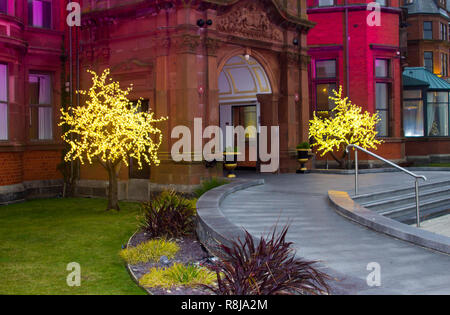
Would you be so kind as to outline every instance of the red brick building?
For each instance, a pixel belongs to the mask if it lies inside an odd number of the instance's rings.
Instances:
[[[406,1],[403,6],[408,12],[408,56],[407,61],[409,68],[405,69],[404,75],[407,82],[404,86],[404,125],[406,140],[406,153],[409,159],[423,164],[433,162],[450,162],[450,108],[449,101],[450,85],[443,80],[449,81],[449,60],[450,46],[448,30],[450,19],[448,11],[450,2],[445,0],[416,0],[412,2]],[[422,82],[413,82],[411,78]]]
[[[308,0],[308,18],[317,25],[308,33],[308,52],[311,57],[310,74],[311,111],[329,112],[333,105],[328,97],[336,87],[343,86],[344,91],[354,103],[361,106],[371,112],[379,112],[382,120],[378,127],[379,135],[386,143],[379,147],[378,154],[398,162],[404,161],[405,157],[402,127],[402,107],[401,103],[402,83],[400,32],[400,25],[402,14],[398,0],[378,1],[381,5],[380,26],[369,24],[367,20],[372,11],[368,11],[368,4],[373,1],[339,0],[331,1],[315,0]]]
[[[0,0],[0,201],[19,200],[36,194],[43,195],[58,193],[62,186],[62,176],[56,167],[61,161],[61,132],[57,125],[58,114],[61,104],[64,72],[63,54],[63,45],[65,26],[65,1],[30,1]]]
[[[298,143],[308,139],[307,131],[309,118],[308,61],[306,46],[306,33],[314,25],[307,20],[306,1],[262,0],[188,1],[82,1],[82,27],[73,27],[69,34],[65,21],[67,1],[48,0],[6,1],[0,0],[2,11],[0,15],[0,45],[5,48],[0,51],[0,73],[6,86],[2,88],[0,107],[2,127],[0,149],[2,196],[6,199],[21,199],[29,195],[28,186],[48,190],[49,180],[62,180],[56,166],[61,162],[61,130],[57,127],[59,108],[82,101],[72,92],[78,88],[87,89],[90,79],[85,70],[90,69],[98,72],[111,67],[112,76],[125,86],[134,83],[132,98],[144,98],[146,104],[160,116],[170,116],[169,122],[162,127],[165,137],[160,154],[162,165],[141,171],[123,167],[120,175],[119,196],[126,199],[145,199],[152,192],[171,185],[182,191],[189,191],[204,178],[221,174],[221,166],[210,167],[202,162],[175,163],[169,154],[174,140],[170,139],[171,129],[181,124],[194,130],[194,118],[202,118],[204,126],[234,124],[249,126],[280,126],[280,171],[296,170],[295,148]],[[106,195],[106,174],[98,165],[78,167],[72,165],[72,174],[78,178],[77,193],[81,195]],[[66,95],[66,87],[73,93]]]

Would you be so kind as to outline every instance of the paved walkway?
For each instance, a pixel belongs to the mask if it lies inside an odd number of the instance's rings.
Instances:
[[[290,221],[291,227],[287,239],[293,241],[299,256],[320,261],[327,266],[348,276],[365,282],[368,275],[367,266],[371,261],[381,264],[381,276],[382,286],[378,288],[364,288],[357,291],[362,294],[450,294],[450,256],[431,251],[369,230],[338,215],[329,204],[327,197],[327,190],[353,191],[354,176],[345,175],[313,174],[301,175],[293,174],[275,175],[259,175],[246,173],[240,177],[264,177],[266,184],[232,194],[223,201],[221,208],[224,214],[235,224],[245,228],[254,235],[260,235],[269,231],[278,220],[280,226]],[[382,191],[401,186],[413,187],[414,181],[407,175],[399,173],[361,174],[360,181],[361,193],[373,191]],[[440,172],[421,172],[432,181],[450,179],[450,173]]]
[[[446,215],[438,218],[433,219],[423,222],[421,228],[428,231],[438,234],[444,235],[445,236],[450,237],[450,215]]]

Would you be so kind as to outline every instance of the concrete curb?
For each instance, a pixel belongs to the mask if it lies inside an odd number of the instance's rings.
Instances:
[[[337,213],[350,220],[376,231],[413,244],[440,252],[445,254],[450,255],[450,238],[427,231],[418,229],[414,227],[395,221],[363,207],[351,199],[348,193],[336,191],[329,191],[328,196]]]
[[[232,193],[252,187],[265,184],[263,179],[256,180],[235,180],[231,183],[214,189],[204,194],[197,202],[197,235],[199,239],[209,252],[218,256],[220,244],[230,245],[230,241],[245,237],[243,230],[232,223],[226,218],[220,209],[220,205],[225,198]]]

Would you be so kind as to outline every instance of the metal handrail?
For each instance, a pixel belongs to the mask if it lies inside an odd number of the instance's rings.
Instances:
[[[424,179],[422,180],[427,181],[426,177],[422,175],[418,175],[404,168],[403,168],[396,164],[373,153],[357,145],[352,144],[347,146],[346,151],[347,155],[349,152],[349,148],[354,148],[355,152],[355,196],[358,196],[359,191],[358,188],[358,172],[359,168],[358,161],[358,150],[363,152],[377,159],[382,161],[403,172],[415,178],[415,183],[416,205],[416,219],[417,227],[420,227],[420,214],[419,191],[419,179]]]

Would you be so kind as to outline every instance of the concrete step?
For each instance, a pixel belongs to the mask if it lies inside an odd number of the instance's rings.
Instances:
[[[353,198],[354,201],[362,205],[369,203],[373,201],[379,201],[385,199],[391,199],[404,196],[413,193],[415,194],[415,188],[413,184],[411,184],[411,187],[401,188],[395,190],[391,190],[372,193],[355,196]],[[445,187],[450,185],[450,180],[430,183],[426,183],[421,180],[420,183],[420,194],[421,194],[433,189]]]
[[[415,205],[416,199],[415,190],[412,191],[400,196],[396,196],[382,199],[374,200],[360,204],[371,210],[378,212],[383,211],[387,209],[397,208],[410,205]],[[450,198],[450,185],[446,186],[429,189],[419,189],[420,202],[423,202],[435,199],[441,197],[446,197]]]
[[[445,215],[450,214],[450,207],[446,206],[447,207],[435,208],[423,211],[421,209],[420,214],[421,218],[421,222],[425,222],[425,221],[440,217]],[[414,214],[410,213],[397,217],[395,220],[405,224],[411,225],[416,223],[416,215],[414,210]]]
[[[432,215],[436,216],[436,214],[441,213],[450,210],[450,196],[448,195],[446,196],[442,196],[420,202],[420,209],[421,215]],[[382,215],[398,221],[402,222],[403,218],[412,216],[415,217],[416,215],[416,207],[415,203],[404,206],[393,208],[388,210],[378,211],[377,212]]]

